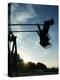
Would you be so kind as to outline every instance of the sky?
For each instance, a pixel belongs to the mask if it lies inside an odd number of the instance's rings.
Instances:
[[[51,47],[50,47],[47,49],[43,48],[39,43],[40,40],[38,34],[35,32],[25,32],[15,33],[13,34],[17,36],[17,51],[19,55],[25,62],[25,63],[29,61],[31,61],[35,63],[39,62],[43,63],[47,65],[47,67],[58,67],[58,6],[53,6],[43,5],[39,5],[35,4],[37,5],[28,4],[24,4],[12,3],[11,5],[11,9],[8,10],[11,10],[11,14],[9,14],[9,17],[11,21],[10,25],[11,24],[42,24],[45,22],[43,21],[50,20],[52,17],[54,20],[54,25],[51,26],[49,31],[49,35],[51,39],[50,38],[51,45],[52,43]],[[11,26],[11,30],[13,31],[14,30],[18,30],[16,31],[21,30],[19,31],[26,30],[38,30],[37,26],[31,25],[33,26],[27,25],[29,26],[25,25],[20,25],[18,26]],[[43,27],[44,26],[40,26],[42,30]]]

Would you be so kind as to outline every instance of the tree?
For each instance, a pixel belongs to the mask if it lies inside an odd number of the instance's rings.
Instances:
[[[37,65],[37,69],[43,70],[42,69],[44,70],[48,68],[47,67],[45,64],[38,62]]]
[[[28,71],[34,71],[36,68],[36,64],[32,62],[28,62],[27,64],[28,68]]]

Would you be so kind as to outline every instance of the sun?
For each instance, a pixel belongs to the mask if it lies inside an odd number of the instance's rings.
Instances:
[[[28,55],[23,55],[22,57],[24,61],[24,63],[27,63],[31,61],[31,57]]]
[[[27,62],[31,61],[31,56],[27,53],[29,52],[21,51],[20,50],[20,55],[21,57],[24,61],[24,63],[29,63]]]
[[[26,56],[27,57],[23,57],[24,63],[28,63],[30,61],[28,57]]]

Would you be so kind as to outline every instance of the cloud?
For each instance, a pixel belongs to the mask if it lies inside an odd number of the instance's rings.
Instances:
[[[25,23],[30,19],[36,17],[34,16],[38,16],[37,15],[32,6],[33,5],[24,5],[12,4],[11,7],[11,23]]]
[[[27,22],[28,19],[33,18],[33,15],[31,15],[28,13],[24,11],[25,12],[18,13],[20,12],[17,13],[15,17],[15,21],[19,23],[23,23]]]

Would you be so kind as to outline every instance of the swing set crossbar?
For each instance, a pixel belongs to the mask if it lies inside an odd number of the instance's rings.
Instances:
[[[44,25],[42,24],[8,24],[8,26],[18,26],[22,25],[20,26],[27,25],[36,25],[34,26],[39,25]]]
[[[37,32],[39,30],[29,30],[27,31],[11,31],[14,32]]]
[[[39,25],[45,25],[43,24],[8,24],[8,26],[18,26],[22,25],[20,26],[27,25],[36,25],[34,26]],[[28,30],[26,31],[11,31],[14,32],[37,32],[39,30]],[[9,32],[9,31],[8,30],[8,32]]]

